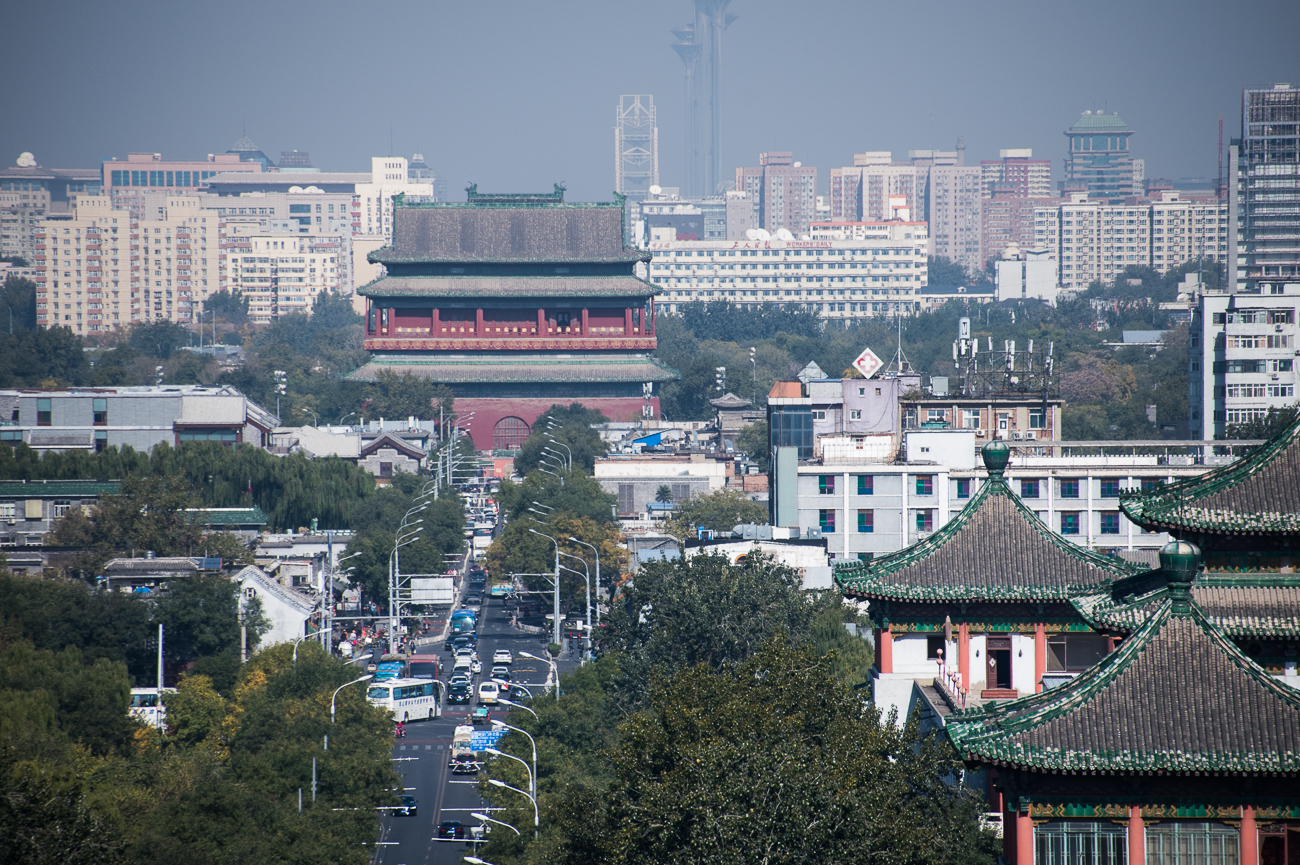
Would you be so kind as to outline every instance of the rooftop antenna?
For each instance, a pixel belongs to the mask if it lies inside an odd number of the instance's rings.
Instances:
[[[892,369],[899,374],[906,372],[911,372],[911,365],[903,352],[901,330],[902,317],[901,314],[896,317],[897,325],[897,345],[895,357],[891,362],[888,369]]]

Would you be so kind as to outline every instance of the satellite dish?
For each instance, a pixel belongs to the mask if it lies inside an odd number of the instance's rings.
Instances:
[[[758,235],[758,231],[754,229],[750,229],[746,230],[746,240],[755,241],[759,239]]]
[[[22,152],[18,157],[16,163],[17,167],[28,168],[32,168],[37,166],[37,162],[34,156],[31,152]]]
[[[662,188],[658,185],[651,185],[648,190],[651,195],[658,195],[662,194]]]
[[[779,240],[786,241],[795,240],[794,236],[787,228],[778,228],[775,234],[775,238]]]
[[[288,193],[300,193],[304,192],[303,187],[295,185],[288,188]]]
[[[323,194],[323,191],[316,186],[312,185],[305,188],[302,192],[313,194]]]
[[[793,163],[793,167],[797,168],[802,166],[802,162],[797,161]]]
[[[771,239],[771,234],[764,229],[758,228],[760,229],[753,229],[756,234],[756,239],[762,241],[766,241]]]

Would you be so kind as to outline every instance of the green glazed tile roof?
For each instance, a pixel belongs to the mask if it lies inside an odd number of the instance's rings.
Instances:
[[[1193,585],[1193,597],[1207,620],[1224,633],[1234,637],[1300,637],[1300,575],[1282,574],[1253,574],[1248,577],[1224,577],[1204,576]],[[1133,631],[1140,627],[1167,597],[1167,587],[1161,586],[1136,595],[1115,599],[1121,590],[1095,593],[1072,598],[1070,603],[1090,625],[1100,630]]]
[[[357,381],[374,381],[383,369],[401,375],[407,372],[445,384],[501,383],[507,384],[558,383],[591,383],[596,382],[627,383],[662,382],[675,380],[679,374],[652,358],[615,356],[567,359],[545,356],[504,355],[451,357],[436,355],[383,353],[344,378]]]
[[[1300,534],[1300,418],[1290,427],[1250,454],[1234,463],[1147,493],[1129,492],[1121,494],[1120,507],[1131,520],[1149,531],[1185,531],[1239,534]]]
[[[1161,601],[1142,626],[1100,663],[1062,686],[1026,697],[955,714],[947,719],[947,733],[965,760],[972,762],[1055,772],[1179,772],[1268,774],[1300,772],[1300,692],[1281,683],[1252,662],[1192,603],[1190,614],[1175,614],[1170,600]]]
[[[212,526],[221,525],[266,525],[269,521],[267,515],[258,507],[246,508],[194,509],[204,525]]]
[[[927,538],[905,549],[868,562],[852,562],[836,565],[835,578],[842,590],[850,596],[918,600],[1055,600],[1108,588],[1112,581],[1138,573],[1140,567],[1081,548],[1053,532],[1011,492],[1002,476],[993,474],[961,512]]]
[[[49,480],[43,481],[2,480],[0,484],[0,498],[96,497],[104,495],[117,495],[120,491],[120,481]]]
[[[534,298],[642,298],[659,294],[660,290],[651,284],[631,275],[589,276],[385,276],[357,289],[358,294],[371,297],[429,298],[438,299],[465,298],[504,298],[524,300]]]
[[[1086,133],[1127,132],[1132,130],[1117,114],[1095,113],[1084,114],[1069,128],[1068,133]]]

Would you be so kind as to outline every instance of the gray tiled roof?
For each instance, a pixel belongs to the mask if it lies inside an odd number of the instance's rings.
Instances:
[[[623,246],[623,208],[611,205],[553,205],[540,206],[484,207],[469,205],[401,206],[394,208],[394,243],[370,255],[372,261],[385,263],[418,262],[634,262],[647,258],[642,252]]]
[[[590,276],[558,276],[385,276],[359,288],[356,293],[371,297],[434,298],[504,298],[517,299],[540,298],[599,298],[606,297],[641,298],[658,294],[660,289],[632,275]]]
[[[855,596],[924,600],[1035,600],[1062,599],[1107,586],[1114,580],[1135,574],[1140,568],[1079,547],[1054,533],[1012,493],[1001,476],[993,476],[959,514],[929,537],[905,549],[868,562],[837,565],[836,580],[847,594]]]
[[[1290,773],[1300,772],[1300,692],[1276,681],[1248,658],[1193,605],[1190,614],[1174,614],[1171,602],[1164,601],[1143,627],[1100,663],[1068,683],[1043,693],[948,718],[947,730],[966,760],[1055,771],[1132,771]]]
[[[407,372],[442,383],[540,383],[663,382],[677,379],[677,373],[651,358],[601,358],[562,360],[551,357],[532,359],[517,357],[475,357],[453,358],[424,355],[387,355],[381,360],[376,358],[345,377],[355,381],[374,381],[384,369],[401,376]]]

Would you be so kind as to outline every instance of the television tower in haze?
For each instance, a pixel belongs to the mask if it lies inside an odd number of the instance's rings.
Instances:
[[[731,0],[694,0],[695,14],[692,24],[671,31],[677,41],[672,46],[684,63],[686,97],[685,116],[685,193],[690,197],[714,195],[720,192],[722,181],[720,129],[721,124],[720,91],[723,33],[738,16],[725,12]]]

